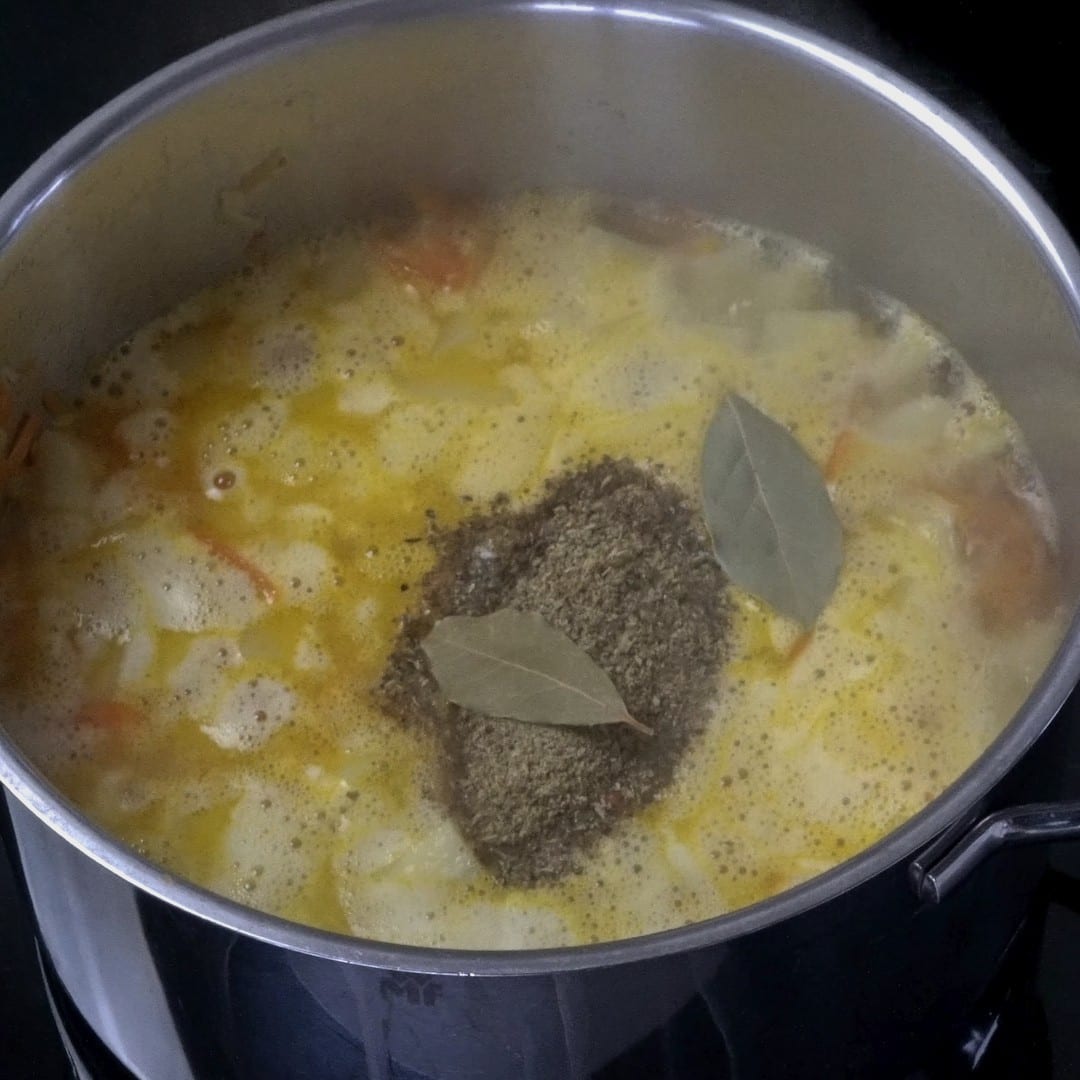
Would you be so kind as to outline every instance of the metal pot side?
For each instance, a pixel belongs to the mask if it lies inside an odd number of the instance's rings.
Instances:
[[[855,276],[905,301],[944,330],[1023,426],[1053,494],[1067,554],[1079,549],[1080,481],[1072,464],[1080,386],[1080,258],[1040,198],[986,142],[926,95],[873,63],[785,24],[723,4],[375,0],[310,9],[226,40],[159,73],[95,114],[32,167],[0,201],[0,325],[7,360],[31,364],[43,387],[72,385],[88,360],[144,321],[239,264],[252,243],[273,244],[327,227],[412,180],[495,191],[531,186],[582,186],[691,204],[794,235],[840,256]],[[106,1043],[138,1077],[295,1077],[320,1060],[319,1076],[585,1077],[696,1001],[727,1060],[748,1075],[820,1075],[827,1060],[858,1066],[858,1046],[874,1044],[887,1017],[907,1016],[906,1041],[933,1035],[940,1015],[974,1001],[1021,918],[1040,858],[1030,851],[995,857],[937,908],[922,908],[907,882],[907,862],[936,836],[1010,800],[1050,797],[1058,728],[1042,736],[1080,674],[1075,622],[1047,673],[1003,735],[946,793],[894,834],[827,874],[764,903],[702,924],[625,942],[533,953],[472,953],[397,947],[314,931],[242,907],[180,881],[109,839],[57,794],[0,734],[0,764],[17,852],[45,947],[60,984]],[[828,1036],[815,1021],[827,1000],[849,1008]],[[1066,600],[1075,609],[1080,567],[1066,559]],[[784,1026],[784,1050],[768,1029]]]

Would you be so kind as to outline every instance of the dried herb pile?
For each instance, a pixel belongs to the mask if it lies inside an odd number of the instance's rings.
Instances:
[[[479,860],[506,884],[530,885],[572,872],[592,843],[623,817],[650,803],[667,786],[682,755],[705,724],[724,650],[727,616],[724,598],[725,577],[703,524],[678,489],[628,461],[606,460],[553,480],[536,505],[514,512],[503,503],[451,530],[436,532],[437,565],[424,581],[419,606],[405,619],[379,690],[385,707],[404,720],[429,730],[440,746],[439,795]],[[446,702],[433,678],[421,644],[437,620],[450,615],[485,615],[505,607],[538,614],[582,648],[609,677],[632,716],[655,732],[651,738],[621,724],[593,727],[526,724],[473,713]]]

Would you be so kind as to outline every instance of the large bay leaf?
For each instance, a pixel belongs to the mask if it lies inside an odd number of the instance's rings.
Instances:
[[[649,735],[651,730],[631,717],[610,679],[581,648],[535,613],[504,609],[485,616],[450,616],[438,621],[422,644],[436,679],[446,698],[460,706],[495,717],[504,717],[532,723],[584,726],[623,722]]]
[[[721,403],[706,433],[701,470],[701,487],[705,516],[719,563],[734,582],[807,627],[817,619],[834,590],[842,561],[842,529],[819,470],[789,431],[737,395],[730,395]]]

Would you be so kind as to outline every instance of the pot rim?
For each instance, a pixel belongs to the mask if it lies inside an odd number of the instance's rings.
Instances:
[[[1080,255],[1053,212],[1010,162],[970,125],[922,89],[873,60],[798,26],[726,3],[663,0],[344,0],[279,17],[225,38],[163,68],[97,110],[37,160],[0,199],[0,256],[25,224],[71,176],[146,120],[213,84],[266,61],[349,32],[360,33],[409,20],[467,16],[541,15],[574,18],[633,19],[714,36],[739,37],[822,69],[901,114],[928,139],[936,142],[1011,211],[1048,267],[1080,333]],[[141,890],[191,914],[238,933],[288,949],[336,961],[400,971],[448,975],[521,976],[613,966],[711,946],[763,929],[836,898],[914,854],[941,832],[970,815],[978,803],[1017,762],[1051,722],[1080,677],[1080,613],[1075,615],[1054,658],[1012,721],[975,762],[940,795],[901,826],[837,867],[762,902],[692,925],[613,942],[539,950],[485,951],[396,945],[316,929],[250,908],[190,883],[143,858],[98,827],[45,780],[0,728],[0,783],[42,822],[91,859]]]

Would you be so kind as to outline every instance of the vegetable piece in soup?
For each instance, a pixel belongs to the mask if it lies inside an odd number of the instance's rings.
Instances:
[[[1054,516],[1020,431],[964,360],[911,310],[847,286],[828,257],[785,239],[701,214],[586,195],[525,194],[488,203],[425,197],[394,220],[360,224],[266,258],[154,320],[100,361],[71,398],[27,406],[18,375],[0,371],[4,553],[0,568],[0,703],[8,730],[61,790],[136,851],[230,898],[315,926],[409,944],[513,949],[619,939],[715,916],[784,890],[847,859],[910,817],[958,776],[1004,727],[1049,658],[1062,632]]]

